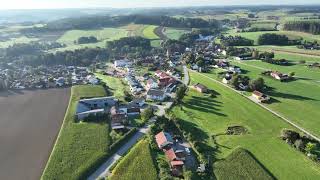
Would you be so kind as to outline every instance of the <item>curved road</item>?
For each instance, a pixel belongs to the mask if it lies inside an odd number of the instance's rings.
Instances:
[[[210,79],[210,80],[220,84],[230,89],[244,97],[257,104],[263,108],[270,112],[281,119],[295,127],[309,136],[320,142],[320,138],[314,135],[308,131],[306,130],[302,127],[296,124],[289,119],[285,117],[271,109],[266,106],[265,105],[255,101],[249,97],[244,95],[241,91],[238,91],[227,85],[223,83],[205,75],[201,73],[191,70],[190,71],[197,73],[202,76],[206,77],[206,78]]]

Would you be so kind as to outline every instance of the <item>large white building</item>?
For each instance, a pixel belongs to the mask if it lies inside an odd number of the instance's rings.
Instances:
[[[121,60],[116,60],[114,61],[114,65],[116,68],[125,67],[132,65],[132,62],[127,59],[123,59]]]
[[[91,115],[106,114],[111,107],[116,105],[118,101],[116,98],[112,97],[98,97],[98,98],[81,99],[78,103],[76,112],[76,116],[78,120],[82,120],[87,117]]]

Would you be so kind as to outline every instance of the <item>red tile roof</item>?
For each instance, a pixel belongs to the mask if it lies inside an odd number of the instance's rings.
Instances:
[[[166,157],[171,161],[174,161],[177,157],[173,149],[172,148],[168,150],[165,152]]]
[[[158,144],[158,148],[159,147],[166,142],[167,142],[167,139],[163,131],[159,133],[155,136],[157,144]]]

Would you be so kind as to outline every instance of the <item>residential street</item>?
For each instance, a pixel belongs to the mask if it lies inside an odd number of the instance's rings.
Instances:
[[[89,180],[93,180],[105,177],[110,175],[109,169],[111,168],[113,164],[117,163],[118,160],[127,152],[147,133],[150,128],[150,123],[148,126],[148,124],[138,130],[138,132],[136,132],[126,144],[125,144],[114,154],[98,169],[87,179]],[[151,119],[150,120],[151,123],[153,118]]]
[[[300,126],[296,124],[287,118],[278,113],[273,110],[269,108],[263,104],[253,100],[253,99],[249,97],[244,95],[241,91],[238,91],[227,85],[217,80],[207,76],[201,73],[197,72],[193,70],[189,70],[191,71],[200,74],[200,75],[205,77],[209,79],[226,87],[234,91],[244,97],[245,97],[251,101],[257,104],[268,111],[285,121],[295,127],[309,136],[320,142],[320,138],[319,138],[306,130]]]

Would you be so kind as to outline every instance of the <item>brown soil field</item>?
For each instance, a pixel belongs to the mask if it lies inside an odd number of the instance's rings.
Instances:
[[[0,92],[0,179],[16,180],[20,179],[33,180],[39,179],[45,166],[62,123],[69,100],[70,94],[70,88],[66,88],[62,89],[53,89],[45,90]]]

